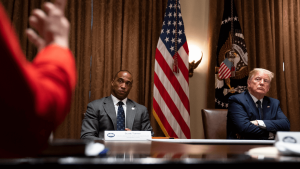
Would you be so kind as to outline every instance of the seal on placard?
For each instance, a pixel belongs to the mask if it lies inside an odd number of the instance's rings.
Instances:
[[[115,134],[113,133],[108,133],[107,136],[113,138],[111,137],[115,137]]]
[[[283,142],[292,143],[297,143],[297,140],[294,138],[290,136],[287,136],[283,138]]]

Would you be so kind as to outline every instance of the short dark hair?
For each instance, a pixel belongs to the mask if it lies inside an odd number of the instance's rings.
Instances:
[[[113,79],[114,81],[117,77],[118,73],[123,72],[128,72],[131,76],[132,74],[127,70],[122,70],[118,71],[115,75]]]

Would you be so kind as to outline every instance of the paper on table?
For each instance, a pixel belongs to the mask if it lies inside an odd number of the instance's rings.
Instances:
[[[279,153],[276,147],[260,147],[258,148],[253,148],[248,151],[249,154],[258,154],[273,155],[278,155]]]
[[[280,153],[280,154],[285,155],[300,155],[300,144],[291,143],[281,142],[280,141],[275,143],[275,147],[277,148]]]
[[[255,148],[251,149],[246,153],[254,158],[258,158],[258,159],[266,157],[276,157],[280,154],[279,153],[276,147],[258,147],[260,148]]]

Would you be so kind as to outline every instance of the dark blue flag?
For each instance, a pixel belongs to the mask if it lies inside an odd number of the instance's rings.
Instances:
[[[238,17],[233,0],[225,0],[223,18],[221,22],[221,26],[218,43],[216,57],[215,80],[215,108],[226,109],[228,108],[228,98],[232,95],[240,93],[247,89],[247,80],[249,71],[248,68],[248,55],[244,38],[240,25]],[[224,61],[226,62],[227,67],[231,68],[229,73],[228,68],[223,70]],[[229,59],[231,63],[227,63]]]

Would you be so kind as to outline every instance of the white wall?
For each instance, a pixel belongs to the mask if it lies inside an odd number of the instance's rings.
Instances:
[[[199,139],[204,138],[202,120],[201,113],[201,109],[206,108],[206,85],[208,68],[208,58],[207,60],[208,52],[208,48],[207,44],[208,40],[207,34],[208,30],[209,1],[210,0],[180,0],[181,7],[181,11],[183,19],[187,41],[189,48],[189,53],[190,61],[200,59],[201,51],[203,52],[203,57],[202,61],[198,67],[194,71],[194,75],[189,80],[189,97],[190,101],[191,135],[191,139]]]

